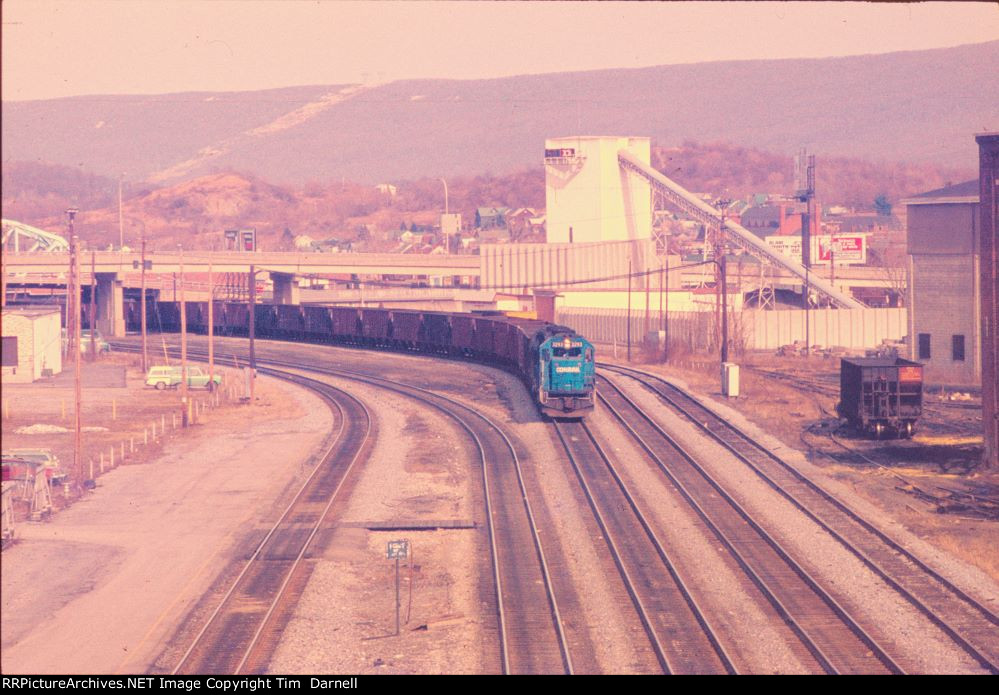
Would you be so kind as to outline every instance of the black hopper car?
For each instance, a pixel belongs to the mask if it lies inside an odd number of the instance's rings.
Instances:
[[[841,360],[839,415],[858,431],[867,433],[879,438],[887,434],[907,438],[912,436],[916,422],[922,413],[922,391],[923,375],[922,364],[899,358],[856,358]]]
[[[542,413],[550,417],[579,418],[593,410],[595,402],[595,358],[593,346],[570,328],[535,320],[508,317],[498,312],[475,314],[452,314],[440,312],[371,308],[256,304],[254,308],[255,335],[262,338],[417,352],[478,361],[509,370],[524,381]],[[214,334],[224,336],[247,336],[249,327],[249,304],[215,302],[213,309]],[[180,329],[179,305],[173,302],[158,302],[152,328],[177,333]],[[207,302],[188,302],[186,308],[187,331],[194,333],[207,334]]]

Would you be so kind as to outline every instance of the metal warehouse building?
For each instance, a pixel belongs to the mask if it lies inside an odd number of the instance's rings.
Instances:
[[[61,313],[59,308],[41,307],[35,308],[2,309],[2,379],[8,383],[27,383],[62,371]]]

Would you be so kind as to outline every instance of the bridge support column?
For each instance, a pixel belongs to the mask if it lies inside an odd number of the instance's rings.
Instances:
[[[293,274],[272,272],[271,277],[273,284],[273,304],[285,304],[298,305],[301,303],[300,294],[300,289]]]
[[[106,337],[121,337],[125,335],[124,299],[124,291],[123,282],[116,273],[97,273],[97,329]]]

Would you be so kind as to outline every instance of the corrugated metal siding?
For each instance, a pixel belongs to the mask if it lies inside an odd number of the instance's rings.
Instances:
[[[512,244],[484,245],[481,249],[481,288],[519,290],[528,287],[568,288],[574,286],[583,289],[627,287],[627,275],[630,261],[633,274],[659,268],[661,261],[655,254],[655,243],[649,240],[615,242],[566,244]],[[644,278],[635,278],[634,288],[644,287]],[[610,281],[602,278],[616,278]]]
[[[810,311],[809,344],[827,347],[843,347],[853,349],[876,348],[884,339],[899,340],[906,335],[907,311],[903,308],[882,309],[824,309]],[[748,350],[771,350],[805,339],[805,319],[803,311],[746,311],[729,313],[729,338],[731,346],[741,344]],[[604,343],[625,343],[627,339],[627,310],[617,309],[565,308],[556,310],[556,322],[569,326],[592,341]],[[688,346],[693,350],[717,350],[718,331],[714,312],[669,312],[669,334],[671,344]],[[645,311],[633,311],[631,318],[631,340],[635,345],[644,338]],[[659,313],[654,311],[650,319],[651,330],[659,330]]]

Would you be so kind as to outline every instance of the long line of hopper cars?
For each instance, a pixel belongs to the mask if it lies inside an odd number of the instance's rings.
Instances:
[[[474,360],[509,370],[520,376],[535,399],[542,414],[557,418],[579,418],[594,410],[595,353],[593,345],[571,329],[542,321],[510,317],[500,314],[460,314],[375,308],[275,305],[256,304],[254,308],[254,328],[256,336],[274,339],[426,353]],[[249,304],[216,302],[213,307],[214,332],[218,335],[247,336],[249,328]],[[149,320],[150,329],[177,333],[180,329],[180,307],[176,302],[159,302],[156,306],[156,317]],[[188,302],[185,307],[187,330],[193,333],[207,333],[208,319],[207,302]]]

